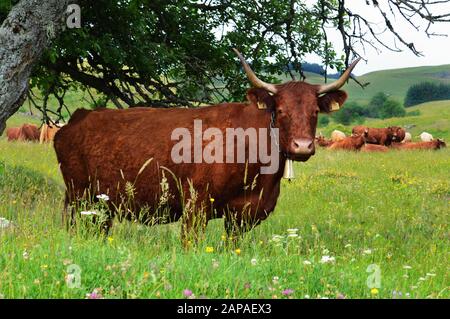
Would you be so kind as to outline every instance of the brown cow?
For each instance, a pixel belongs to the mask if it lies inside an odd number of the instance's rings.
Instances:
[[[361,135],[357,134],[351,134],[353,135],[347,137],[340,141],[335,142],[330,146],[327,148],[332,150],[339,149],[344,150],[359,151],[364,144],[365,144],[365,140],[367,135],[367,132],[365,132]]]
[[[362,152],[388,152],[389,150],[389,148],[383,145],[371,144],[365,144],[361,149]]]
[[[248,103],[227,103],[192,109],[178,108],[167,109],[151,108],[133,108],[122,110],[100,109],[91,111],[78,109],[73,115],[68,124],[58,131],[54,140],[54,145],[66,187],[66,203],[73,203],[82,198],[86,189],[92,195],[105,193],[109,196],[110,210],[102,227],[108,232],[113,215],[149,224],[174,222],[183,216],[182,229],[183,244],[187,243],[186,236],[192,228],[197,229],[196,220],[201,222],[201,228],[205,227],[210,219],[224,217],[226,231],[231,236],[243,232],[260,223],[274,210],[280,191],[280,184],[286,158],[298,161],[306,161],[315,153],[314,140],[319,111],[327,113],[339,109],[346,99],[348,94],[338,89],[343,86],[359,59],[354,62],[337,81],[326,85],[312,85],[301,81],[282,84],[272,84],[264,82],[255,75],[240,53],[236,51],[250,81],[256,87],[247,91]],[[278,136],[273,161],[281,163],[273,173],[261,174],[261,168],[268,166],[259,159],[255,162],[249,160],[251,154],[247,139],[233,146],[231,162],[223,162],[223,153],[218,162],[206,163],[203,159],[200,147],[200,160],[196,159],[196,139],[199,131],[195,120],[202,120],[200,134],[210,129],[226,135],[226,131],[234,129],[264,131],[262,146],[269,144],[272,136]],[[183,153],[183,161],[179,162],[178,152],[175,160],[173,154],[178,147],[184,134],[194,138],[194,147]],[[244,147],[244,161],[239,163],[234,160],[234,154],[239,147]],[[155,218],[162,199],[166,208],[164,218]],[[162,188],[163,172],[167,178],[167,186]],[[201,147],[205,144],[204,140],[199,142]],[[126,209],[118,210],[119,205]],[[252,185],[251,190],[245,183]]]
[[[358,125],[352,129],[352,133],[362,135],[366,129],[368,131],[367,135],[366,142],[370,144],[376,144],[388,146],[393,142],[401,142],[405,136],[405,130],[399,127],[394,126],[386,128],[370,128],[362,125]]]
[[[426,149],[435,150],[446,147],[446,143],[442,140],[441,139],[437,139],[432,141],[426,142],[419,142],[399,143],[393,143],[393,147],[397,149],[406,150],[421,149],[428,150]]]
[[[54,137],[56,133],[63,125],[57,123],[53,124],[47,125],[49,124],[43,124],[42,128],[41,126],[40,136],[39,140],[40,144],[47,143],[53,141]]]
[[[11,127],[13,128],[8,128],[6,132],[8,140],[9,141],[13,141],[18,140],[20,131],[20,127]]]
[[[327,147],[331,145],[332,143],[333,145],[333,141],[327,139],[323,136],[317,136],[315,139],[318,145],[322,147]]]
[[[39,139],[39,134],[40,136],[39,130],[37,126],[33,124],[24,124],[20,127],[16,128],[11,128],[7,130],[8,141],[12,141],[16,140],[21,141],[38,141]]]

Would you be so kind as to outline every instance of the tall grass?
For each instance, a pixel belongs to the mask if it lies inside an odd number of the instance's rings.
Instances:
[[[307,162],[295,164],[297,178],[291,182],[284,181],[276,209],[268,219],[245,236],[236,247],[227,246],[222,219],[210,221],[203,240],[186,251],[180,241],[181,223],[149,227],[130,222],[115,223],[108,237],[66,231],[61,222],[64,189],[52,146],[27,143],[9,143],[0,138],[0,216],[13,222],[14,226],[0,230],[0,296],[7,298],[78,298],[102,296],[108,298],[183,298],[189,289],[195,298],[324,298],[450,298],[448,274],[450,175],[450,153],[448,149],[434,152],[419,151],[372,154],[320,151]],[[374,273],[366,271],[374,263],[380,270],[380,287],[372,290]],[[73,287],[72,280],[76,273],[81,270],[79,287]]]

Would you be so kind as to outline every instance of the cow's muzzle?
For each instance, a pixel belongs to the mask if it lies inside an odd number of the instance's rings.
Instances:
[[[314,140],[312,139],[307,139],[302,138],[298,139],[293,139],[290,144],[289,151],[291,159],[303,161],[306,160],[315,153],[315,149]]]

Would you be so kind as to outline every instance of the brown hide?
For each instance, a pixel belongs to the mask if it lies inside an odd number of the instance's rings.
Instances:
[[[330,140],[329,140],[322,136],[317,136],[316,138],[316,142],[319,146],[323,147],[327,147],[331,145],[332,144],[334,143]]]
[[[292,152],[294,142],[300,139],[314,141],[318,111],[325,112],[330,110],[328,103],[334,101],[342,105],[348,95],[340,90],[317,97],[317,86],[301,82],[291,82],[278,86],[279,92],[272,96],[262,89],[249,89],[247,96],[250,103],[230,103],[192,109],[177,108],[169,109],[137,108],[122,110],[99,109],[94,111],[77,110],[67,125],[61,128],[55,136],[54,146],[67,189],[67,202],[81,198],[85,189],[90,189],[92,194],[109,194],[111,207],[120,205],[125,195],[125,182],[134,182],[133,210],[137,213],[148,208],[146,217],[150,218],[161,194],[160,184],[163,171],[169,183],[170,194],[168,204],[170,212],[165,222],[178,220],[182,214],[180,195],[171,173],[181,180],[184,198],[189,200],[189,179],[198,193],[196,207],[203,203],[206,221],[225,215],[227,225],[230,225],[230,211],[234,214],[233,218],[243,229],[256,225],[263,220],[274,210],[280,190],[280,182],[286,157],[305,162],[313,153],[301,155]],[[171,149],[179,140],[171,140],[172,131],[177,128],[185,128],[193,135],[194,120],[201,119],[203,132],[209,128],[217,128],[225,135],[226,128],[244,128],[267,129],[267,142],[271,142],[268,133],[272,114],[275,114],[274,126],[279,129],[279,170],[273,174],[260,174],[260,167],[269,165],[260,163],[236,163],[174,163],[171,158]],[[245,188],[244,175],[249,186],[255,180],[254,189]],[[139,171],[150,158],[153,159],[138,177]],[[212,196],[215,200],[212,208],[209,200]],[[210,141],[203,141],[203,149]],[[248,145],[246,145],[246,157],[248,158]],[[125,218],[133,218],[129,213]]]
[[[39,130],[37,126],[33,124],[24,124],[20,127],[16,128],[9,128],[7,131],[8,141],[12,141],[16,140],[21,141],[38,141],[39,139],[39,134],[40,136]]]
[[[377,128],[371,128],[361,125],[353,127],[352,134],[359,134],[359,135],[363,134],[366,129],[367,131],[366,143],[372,144],[376,144],[388,146],[394,141],[400,142],[405,136],[405,131],[399,127]]]
[[[340,141],[334,142],[331,146],[327,147],[332,150],[334,149],[338,149],[356,151],[360,150],[362,146],[363,146],[365,142],[365,138],[364,135],[360,135],[356,134],[355,135],[349,136]]]
[[[405,150],[422,149],[427,150],[427,149],[431,150],[435,150],[446,147],[446,143],[439,139],[438,139],[428,142],[419,142],[399,143],[393,143],[393,147],[397,149]]]
[[[388,152],[389,150],[389,148],[383,145],[371,144],[365,144],[361,149],[361,151],[366,152]]]
[[[40,136],[39,140],[40,144],[47,143],[53,141],[54,137],[56,133],[61,127],[60,125],[56,124],[46,125],[48,124],[43,124],[43,125],[40,132]]]

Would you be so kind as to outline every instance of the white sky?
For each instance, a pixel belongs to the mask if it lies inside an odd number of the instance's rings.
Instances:
[[[399,15],[394,19],[390,14],[389,17],[394,27],[407,43],[413,42],[417,50],[425,56],[419,57],[415,56],[410,50],[399,43],[398,47],[404,52],[392,52],[379,46],[382,51],[381,55],[367,45],[365,55],[362,50],[358,50],[368,62],[361,61],[355,70],[355,74],[359,75],[378,70],[409,67],[435,65],[450,64],[450,23],[448,22],[439,23],[432,26],[430,30],[436,33],[449,35],[448,37],[433,37],[429,38],[425,33],[426,24],[421,23],[419,32],[415,30],[403,17]],[[364,17],[371,22],[378,24],[378,31],[384,30],[384,19],[378,12],[378,10],[366,4],[365,0],[350,0],[346,2],[354,14],[357,13]],[[335,46],[338,53],[342,52],[342,41],[339,33],[332,29],[327,30],[329,39]],[[450,4],[440,4],[435,6],[434,14],[450,13]],[[393,36],[388,30],[382,37],[389,43],[393,43]],[[306,57],[305,61],[320,63],[320,59],[312,55]],[[386,13],[390,12],[388,7],[383,7]],[[379,0],[380,4],[386,3],[386,0]]]

